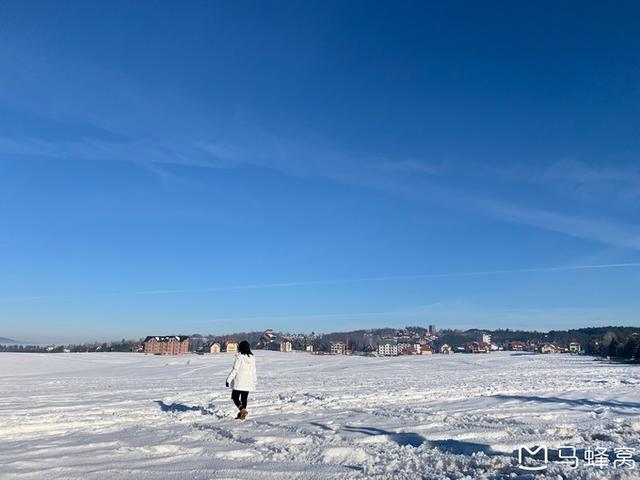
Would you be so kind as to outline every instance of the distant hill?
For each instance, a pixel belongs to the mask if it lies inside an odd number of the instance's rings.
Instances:
[[[0,344],[4,344],[4,345],[20,343],[20,342],[17,341],[9,338],[4,337],[0,337]]]

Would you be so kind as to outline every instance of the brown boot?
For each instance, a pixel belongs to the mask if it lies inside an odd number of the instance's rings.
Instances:
[[[242,410],[240,410],[235,418],[236,419],[242,419],[241,413],[242,415]]]
[[[239,418],[243,420],[247,418],[248,412],[246,408],[244,408],[240,410],[239,414]]]

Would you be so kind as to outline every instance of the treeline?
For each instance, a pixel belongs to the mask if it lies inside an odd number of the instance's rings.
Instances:
[[[575,340],[585,347],[593,341],[605,341],[605,336],[613,337],[623,340],[629,338],[634,334],[640,334],[640,328],[636,327],[614,326],[607,326],[605,327],[589,327],[577,329],[565,330],[552,330],[548,332],[526,331],[522,331],[506,329],[500,329],[488,332],[492,335],[492,340],[498,344],[513,340],[544,342],[556,342],[562,345],[565,345]]]
[[[121,341],[109,342],[97,342],[76,344],[56,345],[50,345],[46,346],[42,345],[0,345],[0,352],[14,352],[37,353],[56,353],[71,352],[75,353],[86,352],[128,352],[135,351],[136,346],[140,345],[142,339],[136,340],[130,340],[122,339]]]
[[[618,358],[640,362],[640,333],[632,333],[628,334],[612,331],[607,331],[604,335],[601,341],[591,344],[588,353],[614,358]]]

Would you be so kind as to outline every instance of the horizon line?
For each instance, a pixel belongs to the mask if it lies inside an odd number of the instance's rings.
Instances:
[[[587,325],[578,327],[557,329],[515,328],[508,327],[486,328],[478,326],[456,326],[438,327],[436,332],[455,332],[466,333],[472,331],[494,332],[531,333],[547,334],[553,331],[558,332],[567,332],[592,328],[603,329],[610,328],[614,329],[623,328],[640,329],[640,326],[610,323],[605,325]],[[109,340],[101,339],[82,340],[78,337],[74,340],[70,339],[51,341],[29,341],[17,340],[13,338],[3,337],[12,340],[12,344],[0,344],[4,346],[21,345],[37,345],[54,344],[58,346],[69,345],[78,345],[92,343],[114,343],[122,341],[135,341],[152,335],[137,335],[137,339],[132,336]],[[360,331],[370,332],[381,330],[420,328],[427,331],[429,326],[406,324],[402,326],[392,326],[392,325],[362,328],[354,328],[347,330],[308,332],[299,331],[293,332],[273,329],[275,333],[283,335],[309,335],[324,336],[331,335],[348,334]],[[219,334],[204,334],[196,332],[182,336],[192,337],[197,335],[203,338],[210,337],[232,337],[240,334],[259,333],[264,330],[249,330],[242,332],[238,331]],[[171,334],[166,336],[177,336],[180,334]]]

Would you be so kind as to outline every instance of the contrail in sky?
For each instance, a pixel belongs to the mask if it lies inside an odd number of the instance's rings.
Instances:
[[[607,264],[568,266],[510,269],[466,272],[430,273],[409,275],[382,276],[321,280],[300,281],[288,282],[251,284],[198,288],[145,290],[121,292],[101,293],[43,295],[3,298],[0,301],[9,301],[76,298],[156,295],[209,292],[277,288],[347,284],[394,281],[403,280],[414,280],[434,278],[448,278],[482,276],[528,273],[555,272],[590,270],[631,268],[640,268],[640,263],[618,263],[616,264]]]

